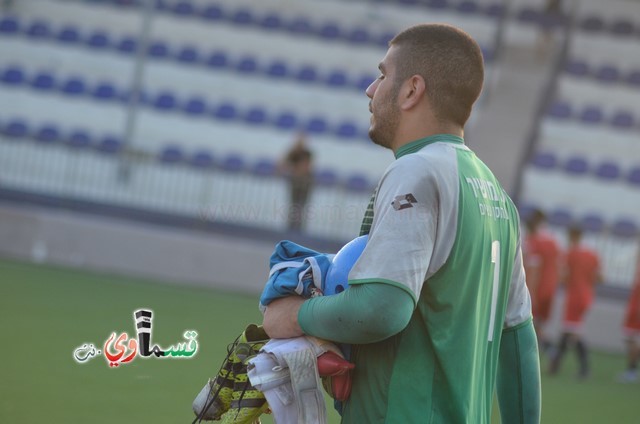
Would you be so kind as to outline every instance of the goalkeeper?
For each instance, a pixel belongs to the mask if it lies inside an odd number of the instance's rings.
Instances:
[[[464,32],[448,25],[430,24],[408,28],[393,39],[379,67],[381,75],[366,89],[371,115],[369,134],[373,142],[393,151],[396,159],[383,174],[364,219],[361,232],[369,236],[367,245],[349,275],[349,288],[338,295],[305,299],[295,296],[275,300],[266,307],[263,326],[271,338],[289,338],[305,334],[352,345],[350,359],[355,365],[351,395],[342,408],[343,423],[473,423],[490,423],[493,396],[496,389],[503,423],[538,423],[540,419],[540,377],[538,351],[521,256],[519,219],[516,208],[489,169],[464,143],[464,126],[481,91],[484,75],[482,54],[476,42]]]

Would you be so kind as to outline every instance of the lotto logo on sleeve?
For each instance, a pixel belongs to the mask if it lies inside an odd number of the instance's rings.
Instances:
[[[412,193],[401,195],[395,197],[392,203],[392,207],[396,210],[401,210],[413,207],[413,203],[417,203],[416,199]]]

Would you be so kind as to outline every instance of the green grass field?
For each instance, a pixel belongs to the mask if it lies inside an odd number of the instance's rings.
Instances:
[[[3,339],[0,366],[0,423],[184,423],[192,422],[191,402],[208,378],[216,372],[226,352],[226,345],[235,338],[247,323],[260,321],[257,298],[211,290],[92,273],[50,266],[42,266],[0,259],[0,331]],[[624,357],[593,352],[593,374],[587,382],[580,382],[575,379],[576,362],[568,357],[560,376],[553,378],[543,377],[543,423],[640,423],[640,409],[636,403],[640,395],[640,385],[620,385],[613,378],[624,366]],[[199,346],[196,356],[190,359],[137,358],[116,368],[110,368],[102,355],[80,365],[73,360],[73,351],[84,343],[93,343],[99,350],[112,332],[126,332],[135,338],[135,329],[132,312],[140,307],[154,310],[153,342],[165,347],[181,341],[183,332],[188,329],[197,330]],[[338,416],[331,410],[329,423],[339,423]],[[499,423],[498,413],[494,410],[494,422]],[[273,423],[268,416],[262,422]]]

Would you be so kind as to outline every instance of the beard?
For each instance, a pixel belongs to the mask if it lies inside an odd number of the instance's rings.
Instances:
[[[386,148],[391,148],[399,125],[400,117],[400,112],[396,103],[397,91],[393,90],[396,92],[379,100],[375,109],[372,108],[372,122],[369,129],[369,138],[376,144]]]

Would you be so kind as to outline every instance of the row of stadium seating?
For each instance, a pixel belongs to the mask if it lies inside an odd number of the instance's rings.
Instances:
[[[548,112],[549,118],[560,120],[577,120],[585,124],[591,125],[598,124],[608,124],[615,128],[620,129],[636,130],[640,129],[638,125],[640,121],[632,114],[636,111],[618,110],[608,116],[602,106],[593,104],[584,105],[578,110],[569,101],[557,100],[550,105]]]
[[[581,77],[592,78],[600,82],[608,84],[619,83],[624,83],[628,84],[628,88],[640,89],[640,67],[632,69],[626,69],[619,67],[612,63],[596,64],[589,63],[587,60],[574,58],[568,61],[565,68],[565,72],[571,76],[579,78]]]

